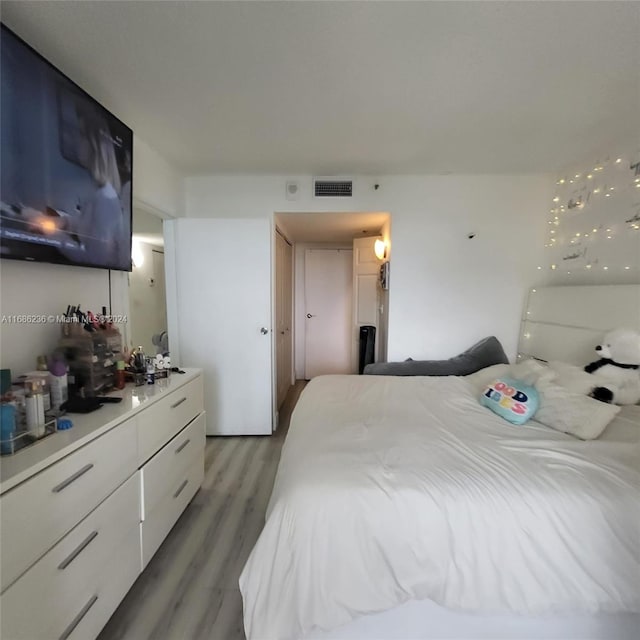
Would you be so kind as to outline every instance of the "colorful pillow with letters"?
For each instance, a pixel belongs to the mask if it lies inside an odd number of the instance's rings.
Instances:
[[[519,425],[523,424],[533,417],[539,406],[539,398],[537,390],[533,387],[522,382],[508,377],[502,377],[496,379],[486,387],[480,399],[481,404],[487,407],[497,414],[513,424]]]

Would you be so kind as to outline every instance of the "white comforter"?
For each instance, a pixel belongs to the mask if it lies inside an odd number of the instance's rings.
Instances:
[[[410,599],[430,599],[446,607],[482,612],[638,611],[640,607],[640,554],[639,467],[640,407],[629,407],[620,414],[599,440],[584,442],[532,422],[522,427],[514,427],[478,404],[475,391],[463,378],[401,378],[377,376],[327,376],[314,379],[303,393],[292,417],[263,531],[240,577],[248,640],[301,638],[313,628],[329,630],[368,613],[386,610]]]

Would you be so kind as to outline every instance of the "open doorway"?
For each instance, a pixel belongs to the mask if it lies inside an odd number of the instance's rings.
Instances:
[[[288,357],[286,351],[277,347],[280,328],[276,318],[276,380],[280,380],[280,374],[284,369],[293,373],[283,387],[297,380],[309,379],[318,375],[336,373],[357,373],[359,369],[359,347],[360,327],[364,324],[373,326],[376,334],[374,356],[375,360],[385,360],[388,310],[388,290],[383,288],[380,282],[380,268],[389,258],[390,232],[390,214],[385,212],[369,213],[276,213],[275,222],[280,234],[291,246],[292,262],[287,276],[278,266],[278,250],[276,244],[276,263],[275,276],[276,298],[289,276],[292,302],[289,321],[293,330],[288,337],[291,347]],[[375,240],[386,247],[383,258],[375,257]],[[283,358],[289,357],[289,362],[282,363]]]

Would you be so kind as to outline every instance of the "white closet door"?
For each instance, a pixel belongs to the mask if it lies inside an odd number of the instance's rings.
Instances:
[[[177,354],[182,366],[201,367],[204,371],[205,404],[208,435],[255,435],[272,433],[271,288],[271,225],[268,219],[178,219],[168,223],[172,227],[166,239],[168,245],[173,245],[172,259],[175,276],[169,277],[169,261],[167,281],[171,281],[176,290],[169,296],[170,312],[173,316],[170,326],[178,337],[169,334],[172,355]],[[166,254],[172,247],[165,247]]]
[[[276,406],[279,410],[285,399],[292,383],[292,312],[292,289],[293,285],[292,270],[292,245],[277,231],[275,244],[276,250],[275,306],[276,314],[275,340],[276,344],[276,390],[277,402]]]

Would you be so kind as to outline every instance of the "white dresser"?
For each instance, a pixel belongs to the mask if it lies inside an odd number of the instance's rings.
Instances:
[[[111,394],[123,397],[121,404],[107,404],[92,414],[71,416],[75,427],[55,434],[0,462],[0,635],[3,639],[48,640],[74,638],[85,640],[96,637],[139,574],[143,570],[202,483],[204,471],[205,420],[201,371],[188,370],[152,385],[134,388]]]

